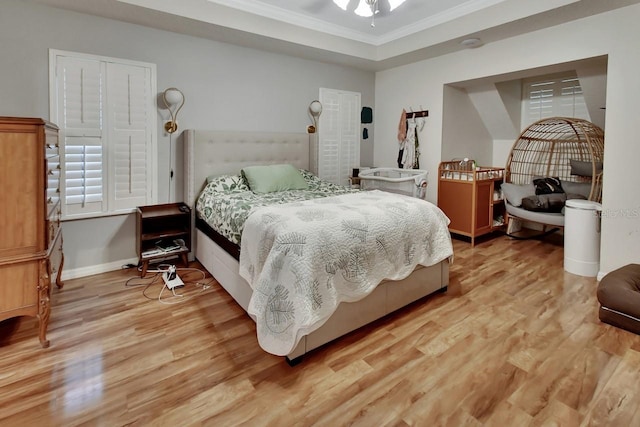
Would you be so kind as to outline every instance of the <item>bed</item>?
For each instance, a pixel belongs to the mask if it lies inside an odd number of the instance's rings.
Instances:
[[[302,133],[275,133],[231,132],[196,130],[186,130],[184,134],[185,186],[185,202],[192,207],[194,218],[193,254],[196,258],[258,325],[259,335],[261,316],[252,311],[252,301],[258,299],[260,292],[254,299],[254,290],[246,279],[248,275],[246,271],[241,275],[240,257],[241,253],[236,245],[224,238],[199,217],[195,209],[197,200],[207,181],[207,177],[238,174],[243,167],[258,165],[289,164],[301,169],[310,170],[310,152],[309,135]],[[449,263],[452,251],[430,266],[418,265],[400,280],[383,280],[363,298],[352,302],[341,302],[328,318],[316,323],[310,330],[295,338],[294,345],[284,353],[289,363],[297,363],[304,354],[428,295],[447,289],[449,278]],[[275,354],[281,353],[266,350]],[[250,219],[258,215],[252,214]]]

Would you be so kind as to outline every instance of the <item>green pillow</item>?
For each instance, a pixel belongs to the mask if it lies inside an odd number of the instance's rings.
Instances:
[[[266,193],[290,190],[299,190],[308,189],[308,184],[298,169],[289,164],[281,164],[277,165],[252,166],[241,169],[242,174],[245,178],[251,190],[255,193]]]

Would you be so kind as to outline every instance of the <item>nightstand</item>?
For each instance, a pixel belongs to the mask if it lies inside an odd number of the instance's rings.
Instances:
[[[350,186],[352,188],[360,188],[360,177],[349,176]]]
[[[191,210],[185,203],[170,203],[157,205],[141,206],[137,208],[136,228],[137,246],[137,252],[142,269],[141,276],[145,277],[150,261],[179,256],[185,265],[188,265],[188,256],[191,246]]]

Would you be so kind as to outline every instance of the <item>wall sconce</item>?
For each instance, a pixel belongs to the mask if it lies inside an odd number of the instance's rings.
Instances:
[[[322,111],[322,104],[317,100],[313,100],[310,104],[308,108],[310,114],[313,120],[314,124],[307,127],[307,132],[311,134],[315,133],[317,129],[317,121]]]
[[[165,123],[164,127],[165,131],[171,134],[175,132],[178,127],[176,122],[178,113],[184,104],[185,99],[184,95],[181,91],[176,88],[172,87],[165,90],[162,97],[164,103],[170,114],[171,120]]]

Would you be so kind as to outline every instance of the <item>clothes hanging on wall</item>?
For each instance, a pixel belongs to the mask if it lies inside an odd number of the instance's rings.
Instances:
[[[400,119],[398,127],[397,139],[399,144],[399,150],[397,160],[398,168],[403,169],[404,146],[404,142],[406,138],[407,128],[407,118],[406,120],[407,113],[404,108],[401,113]]]
[[[417,131],[416,124],[415,120],[412,120],[407,123],[407,130],[406,137],[403,143],[403,153],[402,164],[404,169],[413,169],[417,161],[416,156],[416,135]]]
[[[397,160],[398,168],[411,169],[419,169],[419,160],[420,152],[418,135],[424,126],[424,117],[428,117],[428,110],[422,110],[414,112],[412,109],[410,113],[403,109],[401,115],[397,136],[400,146]],[[420,122],[416,122],[416,118],[420,118]]]
[[[416,125],[414,129],[415,139],[415,159],[413,167],[414,169],[418,169],[420,168],[419,163],[420,152],[419,145],[419,140],[418,136],[419,134],[419,130],[421,130],[424,124],[424,121],[422,121],[421,126]]]
[[[405,109],[403,109],[401,115],[398,130],[397,138],[399,143],[402,144],[406,138],[407,132],[407,113]]]

